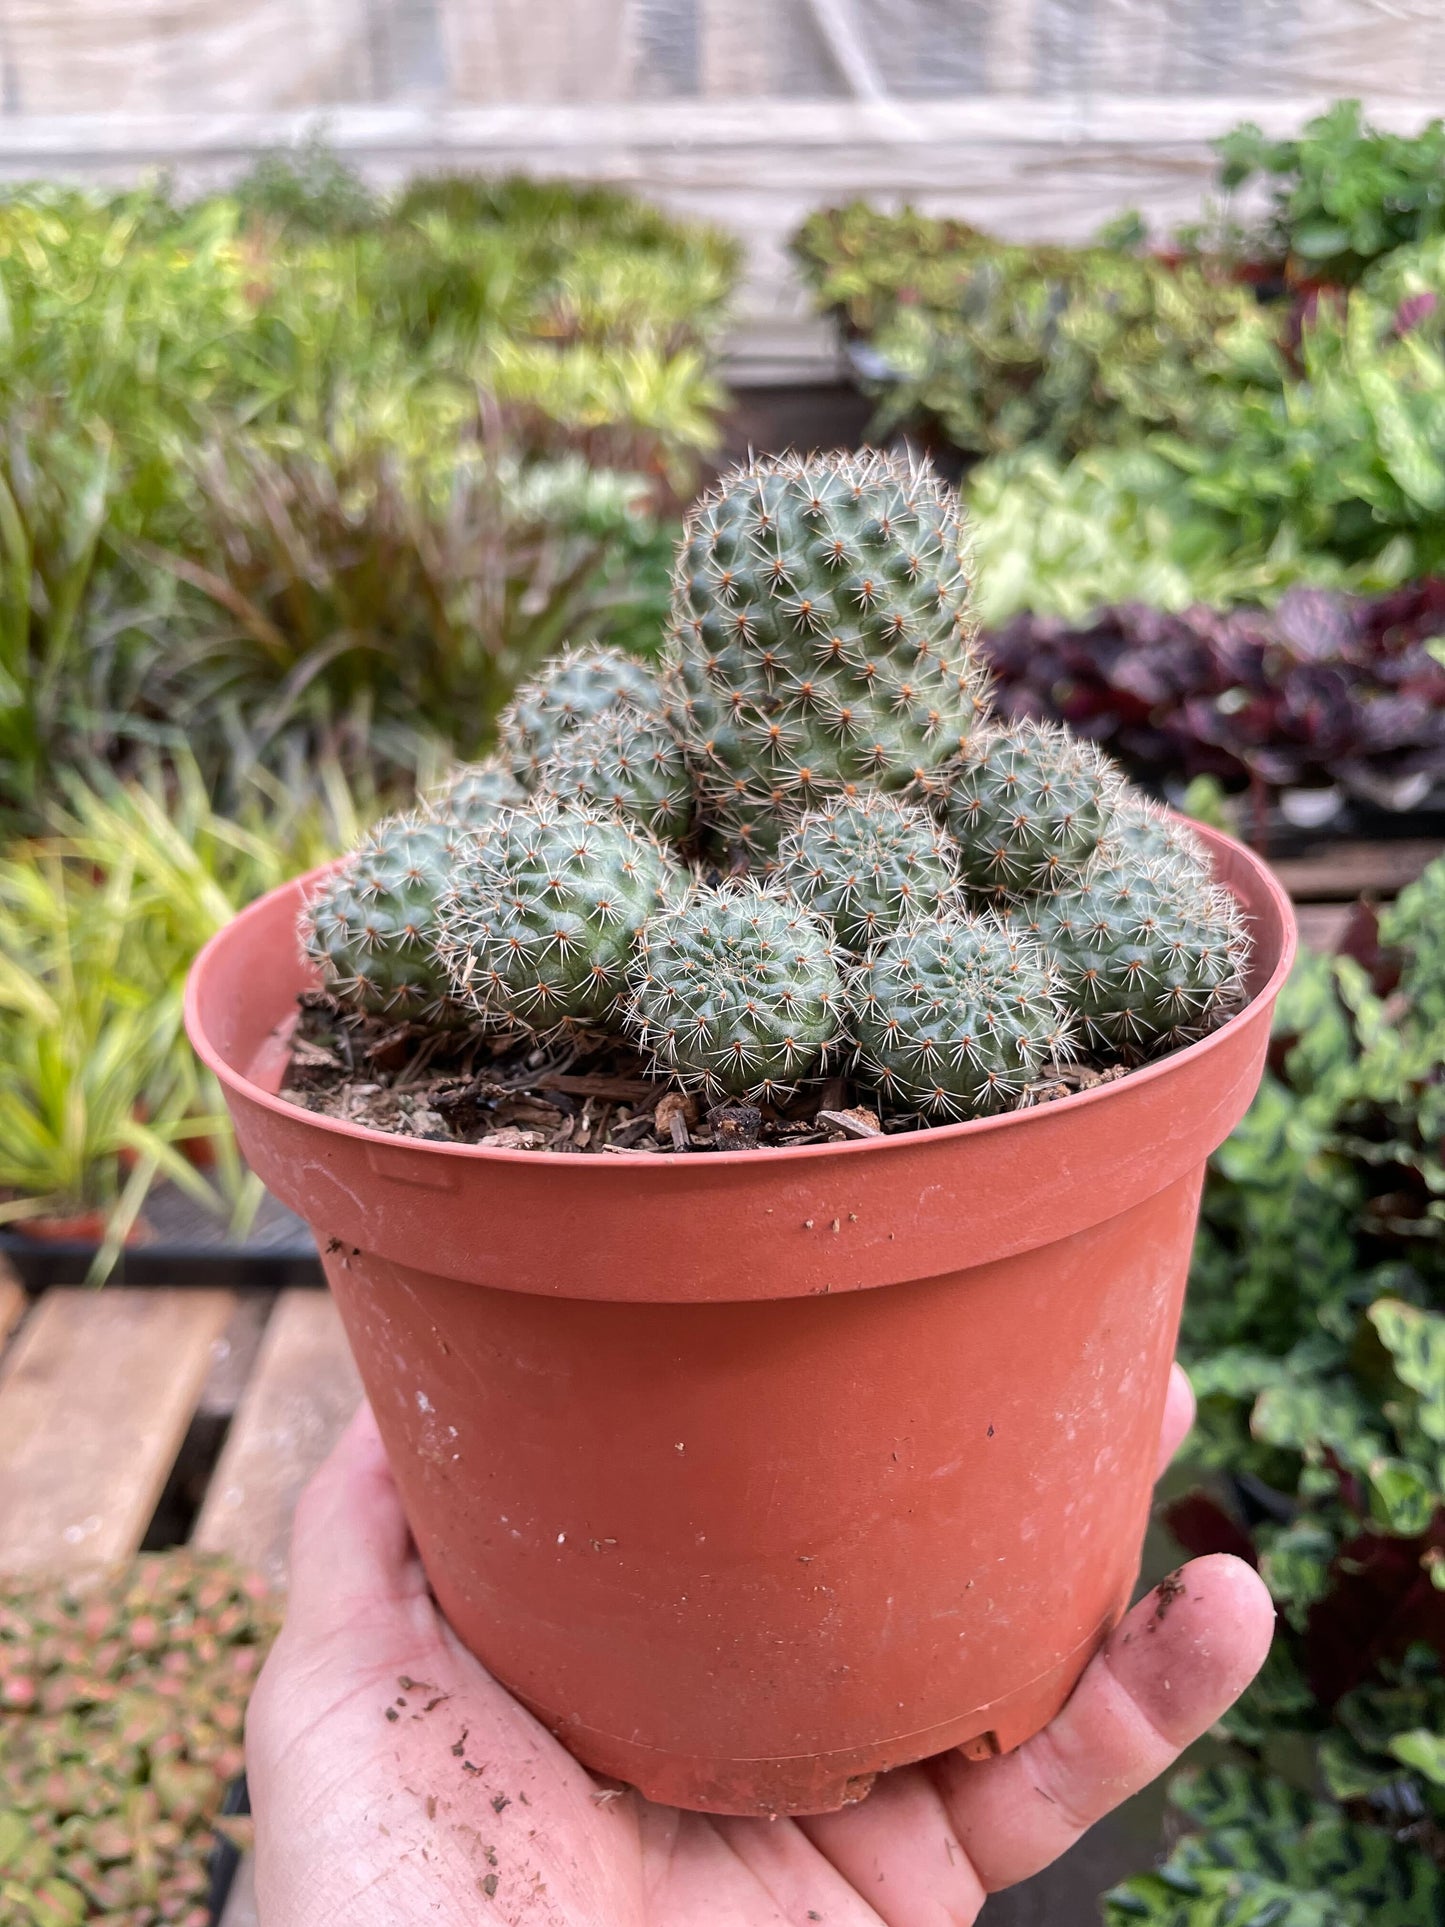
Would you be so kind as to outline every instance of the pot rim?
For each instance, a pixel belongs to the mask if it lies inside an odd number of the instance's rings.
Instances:
[[[550,1165],[557,1169],[605,1165],[633,1174],[654,1168],[669,1177],[681,1168],[767,1166],[783,1161],[782,1170],[802,1161],[885,1154],[919,1145],[1026,1127],[1030,1120],[1109,1103],[1121,1093],[1170,1075],[1176,1068],[1214,1050],[1250,1017],[1257,1003],[1275,998],[1293,966],[1299,939],[1291,900],[1271,868],[1258,854],[1227,834],[1168,812],[1197,832],[1216,857],[1226,852],[1250,870],[1279,916],[1283,938],[1272,974],[1221,1027],[1193,1043],[1129,1072],[1126,1077],[1042,1105],[910,1131],[826,1144],[717,1152],[656,1152],[608,1159],[544,1150],[521,1150],[411,1138],[310,1111],[252,1081],[226,1059],[207,1034],[199,1009],[199,987],[214,954],[232,942],[278,896],[312,886],[346,859],[339,858],[289,880],[248,905],[210,937],[192,963],[185,986],[184,1023],[195,1053],[226,1089],[266,1111],[332,1136],[424,1154],[471,1161]]]

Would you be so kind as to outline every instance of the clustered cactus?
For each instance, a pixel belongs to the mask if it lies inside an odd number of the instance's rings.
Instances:
[[[659,1076],[716,1097],[778,1103],[806,1080],[851,1065],[891,1108],[931,1120],[980,1116],[1023,1104],[1082,1050],[1097,1065],[1132,1065],[1205,1034],[1240,1004],[1248,942],[1236,900],[1211,881],[1205,849],[1189,828],[1136,795],[1100,750],[1051,725],[993,718],[974,632],[972,569],[959,501],[925,464],[872,453],[756,461],[735,472],[689,513],[677,567],[669,632],[658,673],[607,648],[572,650],[521,691],[502,719],[498,755],[458,770],[420,813],[388,822],[318,888],[302,916],[303,946],[337,999],[365,1014],[547,1034],[566,1027],[612,1030],[648,1054]]]
[[[175,1552],[144,1557],[133,1569],[78,1592],[52,1582],[11,1581],[0,1593],[0,1917],[11,1927],[161,1927],[209,1927],[208,1861],[226,1788],[242,1770],[244,1709],[279,1616],[264,1587],[222,1560]]]

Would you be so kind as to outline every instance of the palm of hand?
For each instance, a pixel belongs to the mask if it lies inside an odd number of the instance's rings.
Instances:
[[[363,1411],[301,1503],[287,1625],[262,1675],[248,1721],[248,1759],[257,1824],[257,1888],[264,1927],[454,1927],[489,1921],[587,1927],[955,1927],[974,1920],[986,1895],[1047,1865],[1092,1822],[1160,1771],[1242,1691],[1267,1650],[1273,1611],[1257,1577],[1233,1559],[1196,1560],[1165,1597],[1144,1599],[1111,1638],[1052,1727],[1013,1755],[977,1766],[952,1755],[885,1776],[862,1806],[812,1820],[772,1822],[682,1814],[594,1780],[456,1641],[430,1598],[370,1414]],[[1166,1458],[1189,1421],[1185,1387],[1166,1421]]]

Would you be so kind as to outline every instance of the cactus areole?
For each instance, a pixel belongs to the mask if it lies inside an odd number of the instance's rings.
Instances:
[[[462,1640],[588,1765],[666,1803],[741,1814],[825,1812],[863,1797],[879,1772],[956,1747],[978,1759],[1015,1747],[1056,1714],[1134,1586],[1204,1165],[1253,1098],[1295,937],[1288,900],[1261,861],[1226,837],[1150,812],[1093,753],[991,720],[972,647],[969,568],[957,502],[928,472],[875,456],[755,464],[693,511],[660,680],[578,652],[516,706],[503,770],[432,816],[437,833],[381,826],[370,853],[270,893],[210,941],[187,986],[190,1037],[221,1083],[249,1164],[313,1228],[436,1595]],[[480,1065],[400,1135],[309,1104],[292,1062],[298,998],[354,1021]],[[570,1117],[567,1153],[464,1138],[449,1119],[497,1104]],[[600,1034],[631,1055],[624,1138],[588,1155],[600,1101],[585,1051]],[[777,1142],[727,1150],[716,1107],[776,1122]],[[691,823],[658,800],[672,779],[662,729],[677,743],[691,786]],[[416,1083],[430,1057],[384,1074]]]

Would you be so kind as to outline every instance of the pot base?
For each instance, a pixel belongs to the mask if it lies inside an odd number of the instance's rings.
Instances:
[[[880,1774],[957,1749],[969,1760],[983,1761],[1013,1751],[1049,1724],[1064,1705],[1089,1662],[1123,1614],[1123,1604],[1093,1634],[1043,1673],[994,1703],[962,1717],[868,1747],[821,1755],[729,1761],[664,1753],[588,1727],[534,1705],[529,1708],[584,1766],[601,1776],[625,1782],[655,1803],[722,1815],[766,1818],[815,1815],[835,1811],[864,1800]]]

